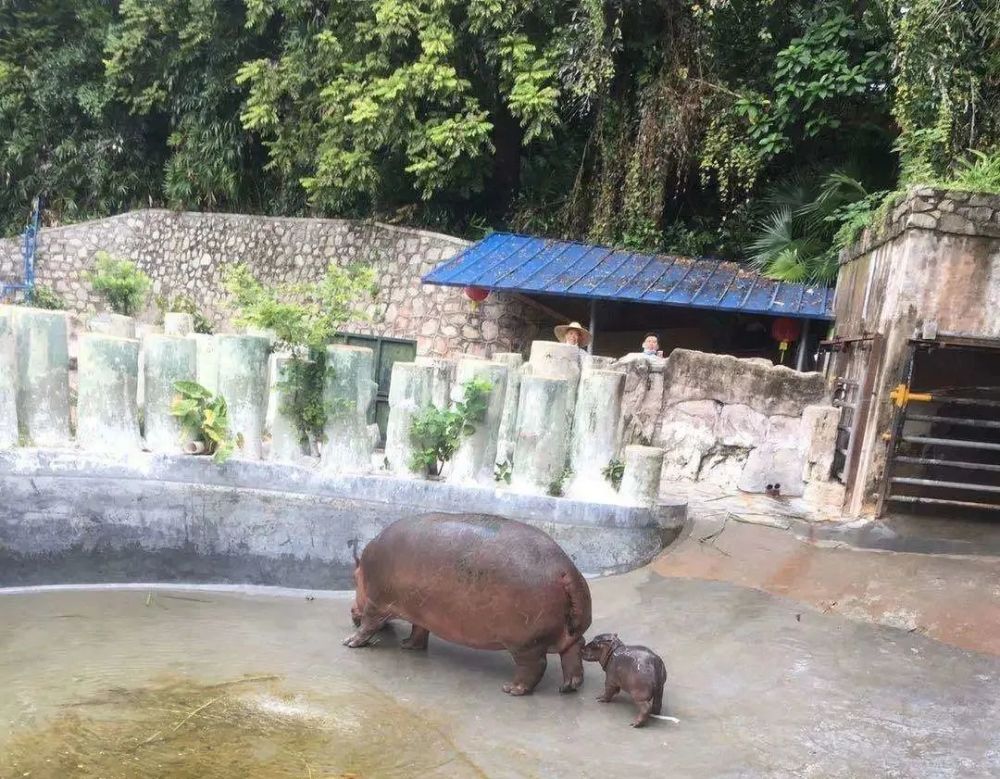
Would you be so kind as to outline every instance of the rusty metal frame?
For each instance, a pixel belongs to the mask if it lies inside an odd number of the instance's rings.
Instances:
[[[865,333],[858,336],[843,337],[820,341],[820,350],[846,355],[849,360],[851,349],[863,349],[865,344],[870,345],[860,381],[856,383],[857,390],[853,403],[833,403],[842,407],[851,407],[852,415],[849,428],[840,427],[848,436],[847,449],[843,450],[844,462],[842,474],[836,474],[845,486],[846,501],[850,503],[858,486],[857,481],[864,438],[869,425],[876,382],[881,368],[884,351],[884,337],[879,333]]]
[[[879,487],[875,516],[879,518],[883,516],[891,485],[892,471],[895,464],[895,455],[906,421],[906,405],[894,407],[884,471]],[[917,348],[917,344],[911,340],[908,345],[908,350],[900,382],[909,388],[912,384]]]
[[[935,390],[925,393],[912,393],[911,388],[918,353],[939,349],[984,350],[1000,354],[1000,340],[942,335],[939,339],[913,339],[909,341],[902,379],[893,395],[896,402],[889,436],[885,468],[879,488],[876,516],[882,517],[889,502],[917,505],[944,506],[1000,512],[1000,503],[918,495],[893,495],[893,485],[905,485],[977,493],[985,497],[1000,494],[1000,485],[982,483],[968,480],[956,481],[954,477],[897,476],[895,472],[897,464],[908,464],[939,468],[995,473],[1000,472],[1000,465],[939,457],[916,456],[900,454],[900,445],[908,443],[940,446],[964,451],[975,450],[1000,453],[1000,443],[966,438],[948,438],[931,435],[906,435],[905,428],[907,421],[942,422],[988,430],[1000,428],[1000,420],[981,420],[965,417],[949,417],[934,413],[909,413],[910,405],[933,402],[960,407],[1000,408],[1000,401],[987,398],[963,397],[957,395],[969,391],[968,387]]]

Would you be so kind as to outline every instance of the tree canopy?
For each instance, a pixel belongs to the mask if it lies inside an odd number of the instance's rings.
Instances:
[[[0,224],[6,234],[20,230],[36,194],[45,195],[48,222],[77,220],[143,205],[280,214],[373,217],[471,235],[499,227],[649,250],[749,259],[770,274],[789,279],[831,279],[837,252],[907,185],[927,182],[1000,192],[1000,0],[281,0],[0,0]]]

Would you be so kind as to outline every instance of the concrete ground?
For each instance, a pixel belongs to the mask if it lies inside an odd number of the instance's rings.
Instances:
[[[212,776],[505,777],[992,777],[1000,774],[1000,659],[993,655],[996,611],[963,612],[996,585],[996,570],[985,563],[799,547],[796,540],[774,530],[735,523],[707,541],[714,529],[697,523],[690,534],[647,569],[591,582],[595,620],[590,634],[615,630],[628,642],[645,644],[663,654],[669,673],[665,710],[681,723],[656,722],[642,731],[628,727],[634,710],[627,700],[598,704],[602,673],[589,663],[583,691],[560,696],[556,658],[535,695],[517,700],[499,692],[512,667],[505,654],[467,650],[433,639],[427,655],[397,650],[399,627],[371,649],[347,650],[338,641],[351,631],[347,598],[165,590],[38,592],[0,597],[0,690],[0,775],[87,776],[88,749],[126,743],[131,761],[160,746],[147,776],[198,776],[198,762],[225,741],[214,736],[223,723],[219,690],[240,688],[243,727],[268,714],[253,760],[279,760],[288,771],[255,771],[246,758],[231,773]],[[122,690],[178,689],[180,679],[205,686],[169,711],[169,726],[147,724],[148,711],[129,714],[138,734],[102,736],[107,702],[143,700]],[[949,620],[916,605],[929,599],[943,605],[958,582],[969,583]],[[281,742],[279,720],[300,720],[316,740]],[[173,741],[202,734],[199,748]],[[73,750],[60,747],[74,722]],[[106,777],[141,775],[128,767]],[[939,588],[925,586],[921,581],[937,576]],[[76,719],[55,728],[67,711]],[[854,597],[845,614],[844,591]]]
[[[924,635],[956,647],[1000,655],[1000,556],[977,557],[903,553],[853,549],[839,544],[808,543],[790,532],[742,521],[735,514],[724,514],[697,520],[651,566],[657,574],[665,577],[720,581],[795,600],[805,608],[900,629],[909,634]]]

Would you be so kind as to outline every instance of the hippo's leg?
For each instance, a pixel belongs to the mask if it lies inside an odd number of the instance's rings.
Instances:
[[[409,637],[402,641],[399,646],[403,649],[412,650],[426,650],[430,633],[426,628],[413,624]]]
[[[642,727],[648,722],[653,704],[652,700],[649,699],[637,702],[639,709],[639,711],[634,721],[631,723],[633,727]]]
[[[361,622],[359,628],[354,634],[343,641],[343,645],[353,648],[365,646],[390,618],[391,614],[381,613],[369,603],[365,608],[361,616]]]
[[[661,715],[663,695],[663,688],[662,686],[654,692],[652,703],[651,713],[657,715]]]
[[[503,691],[511,695],[518,696],[530,694],[537,685],[543,676],[547,665],[546,650],[543,648],[520,651],[510,650],[516,664],[516,668],[513,681],[503,685]]]
[[[595,700],[599,702],[606,703],[611,701],[620,691],[620,687],[611,683],[606,677],[605,684],[605,690],[603,694]]]
[[[560,655],[563,679],[563,683],[558,690],[562,693],[575,692],[582,684],[584,675],[582,653],[582,642],[576,642]]]

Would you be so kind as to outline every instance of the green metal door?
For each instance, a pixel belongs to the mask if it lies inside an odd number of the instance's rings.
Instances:
[[[372,416],[369,421],[377,422],[380,432],[380,446],[384,445],[389,410],[388,406],[389,390],[393,363],[398,362],[412,362],[416,355],[416,342],[407,340],[350,334],[339,334],[336,340],[352,345],[370,348],[374,354],[374,372],[372,378],[377,384],[376,400]]]

